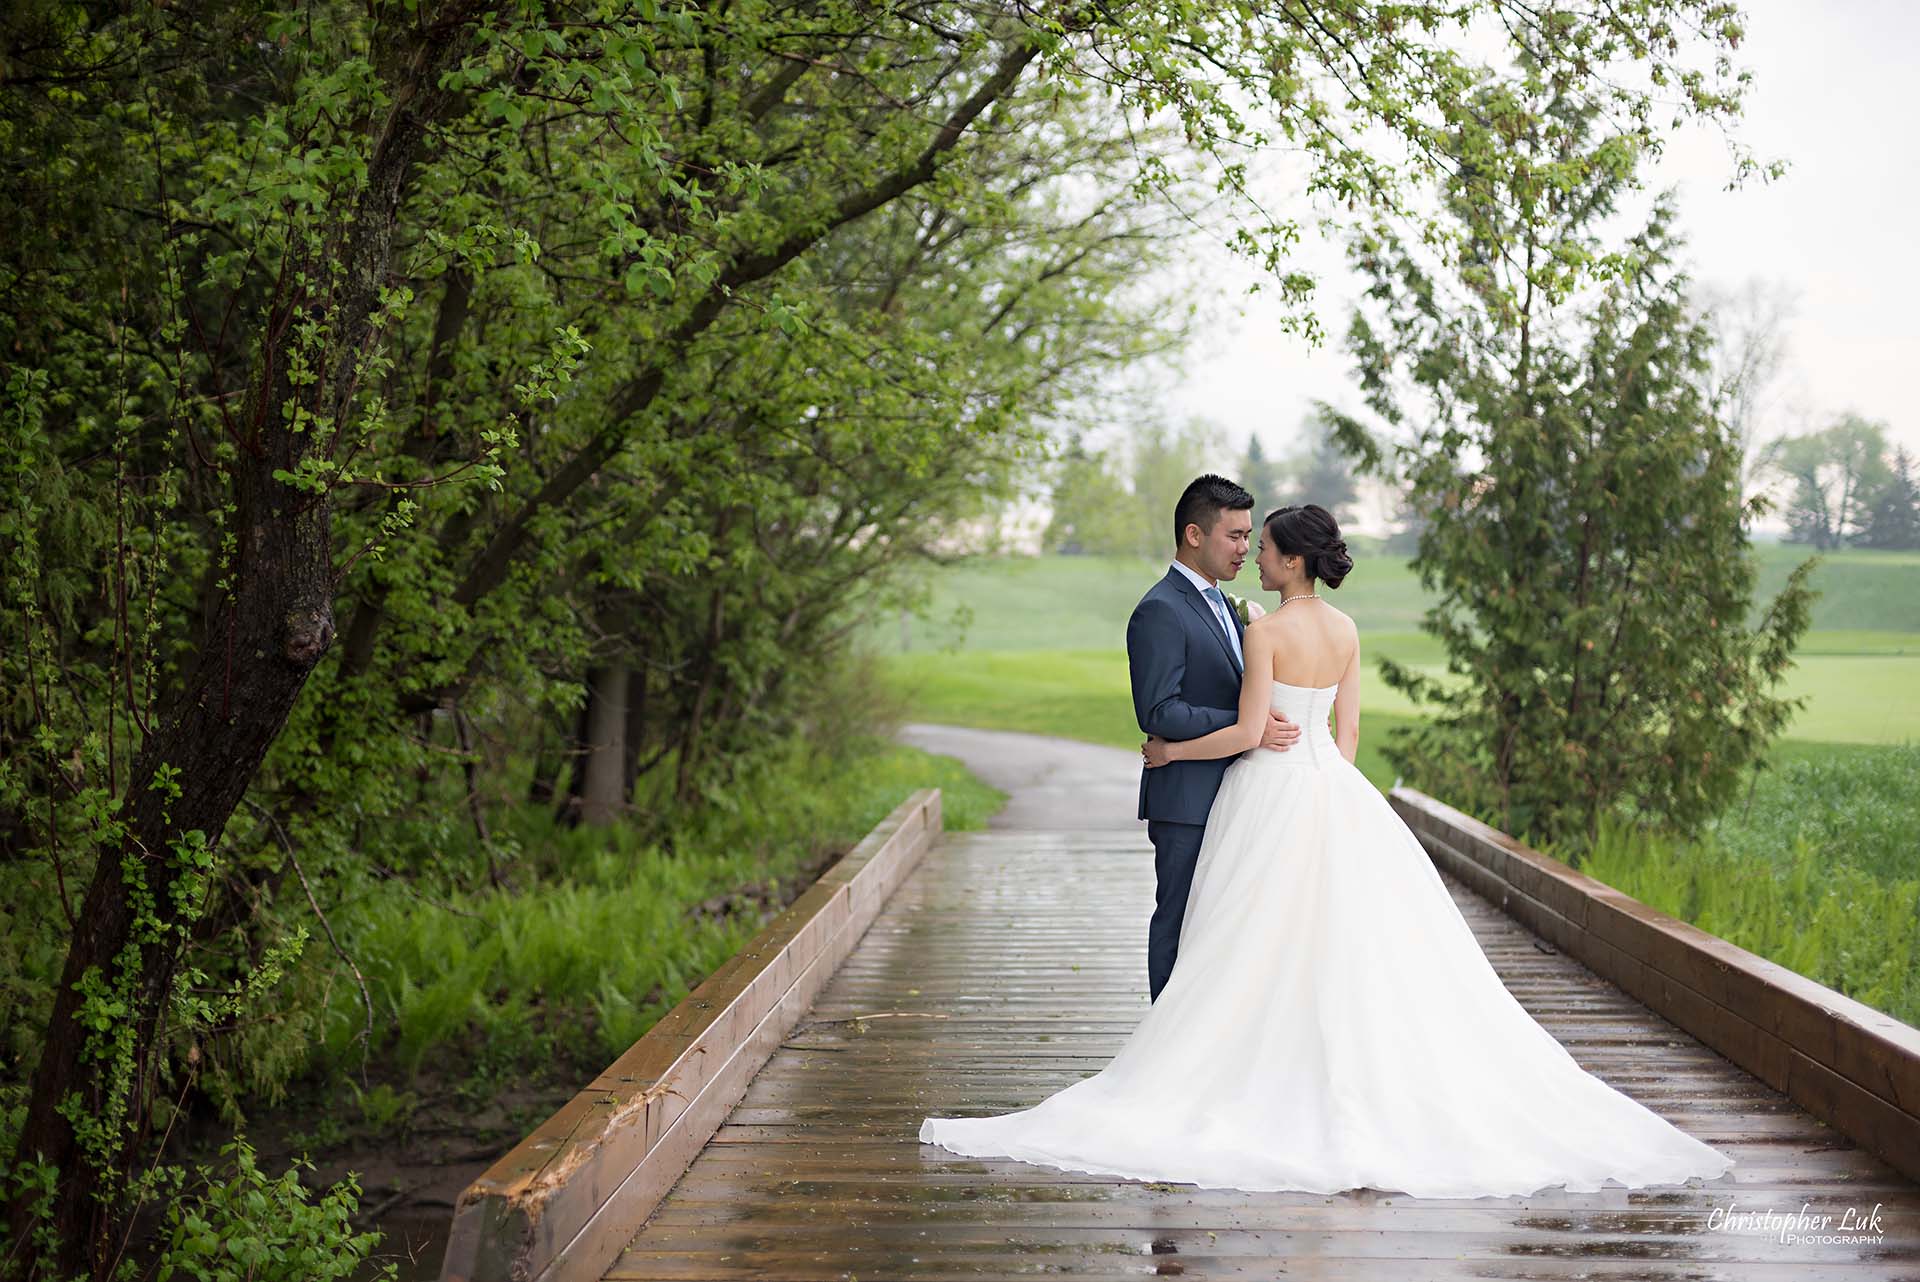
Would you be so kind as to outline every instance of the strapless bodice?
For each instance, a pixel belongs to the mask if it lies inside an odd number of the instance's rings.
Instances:
[[[1301,736],[1287,752],[1277,752],[1258,747],[1241,755],[1245,757],[1293,766],[1315,767],[1332,763],[1338,756],[1338,749],[1330,727],[1330,716],[1338,685],[1323,687],[1303,687],[1274,680],[1272,684],[1271,707],[1301,729]]]

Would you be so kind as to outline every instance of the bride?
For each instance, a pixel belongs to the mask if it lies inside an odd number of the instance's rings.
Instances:
[[[1633,1188],[1720,1177],[1734,1161],[1584,1070],[1508,993],[1415,837],[1353,763],[1358,741],[1360,655],[1356,624],[1313,589],[1337,588],[1352,564],[1331,514],[1311,504],[1279,508],[1265,519],[1257,561],[1262,589],[1281,593],[1280,604],[1245,629],[1245,675],[1237,723],[1188,742],[1148,741],[1147,763],[1232,756],[1209,815],[1179,936],[1177,959],[1164,988],[1107,1066],[1026,1110],[996,1116],[924,1119],[918,1138],[967,1157],[1005,1157],[1078,1172],[1251,1191],[1380,1189],[1437,1199],[1524,1195],[1552,1187],[1595,1192],[1611,1180]],[[1273,708],[1304,729],[1288,753],[1255,750]]]

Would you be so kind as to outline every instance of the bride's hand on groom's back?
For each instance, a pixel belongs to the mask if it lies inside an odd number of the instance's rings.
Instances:
[[[1170,742],[1157,736],[1150,736],[1142,746],[1143,762],[1149,768],[1164,766],[1172,760]]]

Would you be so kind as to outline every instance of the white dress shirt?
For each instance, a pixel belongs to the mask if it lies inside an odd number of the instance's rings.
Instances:
[[[1200,592],[1211,608],[1214,616],[1224,630],[1229,646],[1237,660],[1244,666],[1244,659],[1237,631],[1222,611],[1232,608],[1225,601],[1224,590],[1208,580],[1198,572],[1175,559],[1171,566],[1186,576]],[[1211,591],[1220,592],[1220,604],[1215,604],[1213,597],[1207,594]]]

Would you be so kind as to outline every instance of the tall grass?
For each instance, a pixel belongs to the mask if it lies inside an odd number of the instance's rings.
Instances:
[[[1608,825],[1580,864],[1583,871],[1633,897],[1911,1024],[1920,1025],[1920,853],[1914,841],[1920,818],[1920,746],[1784,755],[1757,782],[1750,803],[1737,805],[1697,842],[1678,842],[1618,824]]]
[[[829,770],[799,747],[742,781],[734,807],[702,813],[676,831],[672,852],[640,841],[630,828],[570,829],[555,826],[542,808],[511,816],[519,844],[542,855],[515,868],[531,877],[511,890],[470,890],[435,903],[393,892],[368,894],[334,913],[348,953],[360,959],[375,1009],[374,1060],[406,1076],[495,1078],[522,1073],[574,1078],[604,1066],[741,946],[822,869],[918,787],[940,786],[948,828],[980,828],[1005,797],[975,779],[955,761],[874,739],[860,742]],[[321,1058],[329,1068],[357,1066],[366,1018],[358,990],[335,975],[326,1001]]]
[[[1886,747],[1786,742],[1779,744],[1751,789],[1716,822],[1715,832],[1728,845],[1777,856],[1803,841],[1826,863],[1847,863],[1883,880],[1920,877],[1920,742]]]

